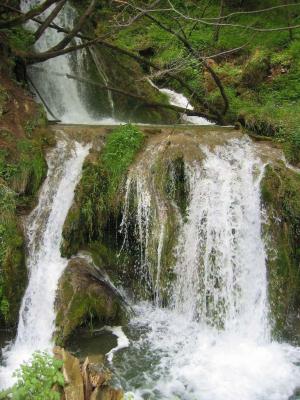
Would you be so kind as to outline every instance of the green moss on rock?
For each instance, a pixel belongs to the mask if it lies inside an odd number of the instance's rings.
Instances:
[[[267,165],[262,184],[262,196],[268,215],[268,220],[265,226],[265,233],[267,238],[268,248],[268,266],[269,298],[270,302],[272,319],[274,323],[274,332],[275,336],[293,336],[300,333],[293,332],[299,318],[297,310],[300,305],[300,272],[299,268],[300,256],[300,175],[286,168],[282,162],[275,165]]]
[[[125,322],[127,317],[127,313],[121,298],[114,288],[107,282],[96,267],[85,258],[74,258],[69,263],[60,280],[57,294],[56,307],[57,312],[56,323],[57,330],[56,335],[56,341],[60,344],[64,343],[76,329],[81,326],[89,326],[94,323],[99,322],[106,324],[121,324]]]
[[[20,302],[27,282],[27,271],[25,266],[24,253],[24,244],[22,232],[16,214],[16,194],[4,184],[0,184],[0,320],[4,325],[11,326],[15,324],[17,320]]]
[[[94,151],[85,161],[80,182],[76,189],[74,202],[69,212],[64,226],[63,233],[62,254],[66,256],[70,256],[78,251],[80,247],[84,247],[88,243],[101,239],[108,223],[115,215],[116,219],[120,208],[119,200],[120,200],[119,192],[130,165],[143,144],[144,136],[137,128],[131,125],[123,125],[112,132],[108,137],[105,145],[101,152]]]

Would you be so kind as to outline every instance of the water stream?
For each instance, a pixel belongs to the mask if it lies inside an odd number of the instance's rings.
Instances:
[[[174,280],[171,286],[168,307],[162,308],[160,300],[160,276],[165,233],[165,207],[156,196],[156,207],[152,206],[150,190],[143,176],[129,177],[124,204],[124,216],[121,228],[126,239],[128,200],[133,184],[137,194],[136,211],[138,223],[135,228],[140,244],[140,271],[153,289],[154,303],[144,302],[134,305],[136,313],[125,330],[130,341],[118,332],[118,352],[114,351],[108,357],[118,380],[126,391],[126,398],[157,400],[287,400],[300,383],[300,349],[284,343],[272,341],[269,314],[265,243],[262,236],[263,214],[260,196],[260,181],[264,172],[264,165],[255,155],[250,140],[236,139],[212,149],[202,145],[198,148],[204,155],[204,160],[185,164],[189,196],[186,217],[181,219],[177,245],[174,251]],[[60,245],[63,225],[72,202],[76,185],[80,178],[82,165],[90,147],[62,137],[48,156],[48,174],[40,193],[39,203],[27,220],[29,284],[22,302],[16,340],[3,350],[4,366],[0,368],[0,387],[5,388],[13,384],[12,372],[35,351],[51,349],[55,318],[54,303],[57,283],[68,261],[60,256]],[[85,106],[79,84],[58,75],[83,68],[83,51],[75,55],[65,55],[43,63],[43,71],[30,70],[29,74],[55,114],[65,122],[95,123]],[[152,233],[149,223],[155,208],[159,229],[155,271],[151,270],[148,251]],[[45,50],[57,43],[62,36],[54,30],[48,29],[36,45],[38,49]],[[71,29],[75,15],[72,7],[67,5],[57,18],[58,23]],[[185,97],[167,89],[160,89],[170,97],[170,103],[192,109]],[[185,121],[197,124],[208,124],[204,118],[182,116]],[[21,9],[25,10],[41,1],[21,0]],[[53,72],[58,72],[57,78],[53,79]]]
[[[213,150],[201,147],[206,156],[202,163],[195,162],[185,166],[190,194],[187,217],[182,223],[176,251],[175,279],[170,293],[171,303],[166,309],[146,302],[135,305],[136,316],[130,323],[127,334],[131,341],[129,349],[116,355],[112,365],[121,383],[127,390],[127,398],[141,399],[222,400],[287,400],[300,382],[300,349],[286,344],[272,341],[267,292],[266,259],[265,245],[262,237],[263,211],[260,199],[260,182],[265,165],[254,155],[252,142],[236,139]]]
[[[60,245],[62,237],[62,228],[69,209],[73,200],[74,190],[80,178],[83,161],[88,153],[89,146],[84,146],[67,138],[59,139],[57,145],[48,155],[48,174],[41,191],[38,204],[29,217],[26,226],[28,241],[28,251],[27,264],[30,274],[29,283],[21,305],[17,335],[15,341],[3,350],[4,367],[0,367],[0,388],[11,386],[12,381],[12,373],[24,361],[29,359],[35,350],[51,350],[55,316],[54,305],[55,295],[58,281],[67,263],[67,259],[62,258],[60,254]]]

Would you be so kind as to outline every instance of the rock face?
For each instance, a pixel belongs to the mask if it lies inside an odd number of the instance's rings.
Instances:
[[[110,383],[112,376],[111,372],[104,366],[104,357],[99,357],[91,356],[87,357],[81,366],[79,360],[64,349],[60,347],[54,347],[54,355],[59,359],[63,361],[63,373],[65,380],[64,392],[61,399],[68,400],[121,400],[125,397],[122,389],[117,389],[111,386]]]
[[[267,263],[268,267],[269,297],[274,330],[274,334],[278,337],[293,338],[296,334],[299,338],[299,331],[300,321],[298,313],[300,302],[300,273],[299,269],[300,257],[299,249],[300,247],[300,178],[299,174],[286,167],[283,162],[267,165],[262,183],[262,196],[265,208],[267,212],[267,220],[264,227],[266,238],[268,257]]]
[[[57,347],[54,351],[55,356],[63,361],[63,373],[65,381],[64,394],[65,400],[84,400],[84,389],[79,360],[68,352],[61,348]]]
[[[77,327],[99,321],[105,323],[118,325],[124,323],[126,320],[127,311],[118,292],[113,288],[100,272],[87,257],[78,257],[71,259],[64,273],[59,282],[56,301],[56,308],[57,312],[56,325],[57,329],[56,334],[57,343],[64,343]]]

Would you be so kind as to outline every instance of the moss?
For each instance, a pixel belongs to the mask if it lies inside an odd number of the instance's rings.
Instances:
[[[29,51],[33,45],[35,41],[34,34],[30,31],[26,29],[23,27],[18,26],[7,31],[8,33],[8,40],[9,44],[14,50]]]
[[[57,312],[56,323],[57,328],[56,339],[56,343],[63,344],[78,327],[83,326],[89,326],[95,322],[118,324],[125,322],[126,318],[126,312],[120,298],[104,280],[96,269],[90,264],[83,259],[75,258],[70,262],[59,283],[58,294],[56,305]]]
[[[10,326],[14,324],[17,320],[20,302],[27,282],[27,273],[24,260],[23,246],[24,246],[22,233],[16,215],[16,194],[5,185],[0,184],[0,273],[0,319],[5,325]]]
[[[300,259],[299,255],[300,241],[300,179],[299,175],[288,169],[282,164],[274,166],[270,165],[266,167],[265,175],[262,182],[262,195],[268,214],[268,220],[265,226],[265,232],[268,244],[268,260],[269,294],[272,317],[274,324],[274,334],[278,337],[286,336],[293,337],[293,328],[297,319],[297,310],[300,304],[300,278],[299,263]]]
[[[241,84],[249,88],[255,88],[258,84],[262,83],[269,73],[270,69],[270,65],[268,52],[263,49],[257,49],[251,56],[248,60],[246,64],[243,69],[241,80]]]
[[[115,129],[108,137],[105,145],[99,155],[96,151],[89,157],[84,164],[80,182],[76,189],[74,203],[68,214],[64,227],[63,232],[62,254],[68,256],[76,253],[78,249],[88,243],[101,239],[104,232],[109,221],[118,215],[119,208],[119,191],[126,176],[127,171],[129,167],[143,143],[144,136],[138,129],[131,125],[124,125],[119,128]]]

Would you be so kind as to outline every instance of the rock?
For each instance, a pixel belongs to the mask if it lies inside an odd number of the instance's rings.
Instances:
[[[300,255],[299,251],[300,245],[300,178],[299,174],[286,167],[283,162],[278,161],[266,166],[264,176],[261,183],[262,200],[268,217],[264,227],[264,234],[266,238],[267,250],[268,291],[273,327],[273,335],[278,338],[287,338],[291,339],[299,334],[300,319],[299,315],[300,301],[300,274],[299,269]]]
[[[122,389],[117,389],[110,387],[106,387],[102,388],[96,388],[94,392],[92,394],[90,398],[90,400],[122,400],[124,397],[124,393]]]
[[[103,385],[107,385],[110,380],[112,376],[110,371],[103,366],[104,359],[103,355],[102,357],[88,356],[85,360],[82,367],[82,374],[84,383],[85,391],[85,399],[90,399],[91,394],[94,389]]]
[[[109,324],[122,325],[126,320],[127,311],[123,304],[121,297],[115,288],[106,281],[100,272],[87,257],[77,257],[70,260],[59,282],[55,306],[57,311],[56,324],[57,329],[56,334],[56,340],[58,344],[63,344],[74,331],[78,327],[94,321],[99,321]]]
[[[84,393],[83,379],[82,378],[80,364],[79,359],[78,359],[62,348],[56,347],[53,352],[54,352],[55,356],[63,361],[63,373],[65,380],[65,385],[64,390],[65,400],[85,400]]]

